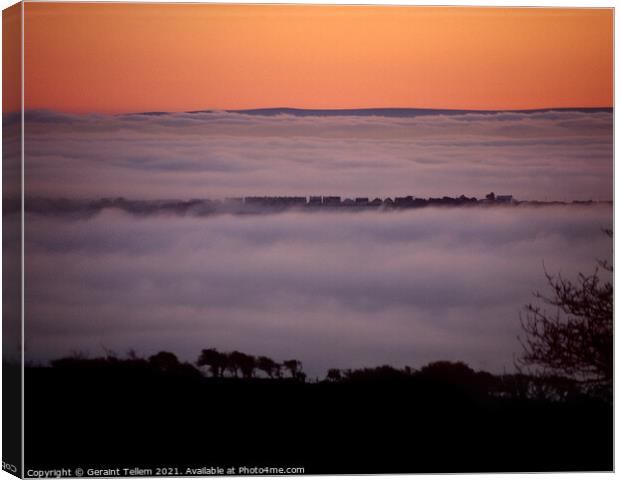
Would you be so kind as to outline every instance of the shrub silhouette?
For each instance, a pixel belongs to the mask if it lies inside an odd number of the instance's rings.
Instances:
[[[330,381],[339,381],[342,379],[342,375],[340,369],[334,368],[328,370],[327,374],[326,379]]]
[[[427,364],[417,371],[408,366],[400,369],[387,365],[351,370],[329,369],[323,381],[347,389],[347,385],[356,384],[361,386],[371,383],[380,383],[390,388],[416,391],[425,398],[458,398],[464,399],[500,398],[518,400],[568,401],[572,398],[577,398],[593,391],[584,391],[580,383],[573,378],[557,374],[528,374],[522,373],[495,375],[482,371],[475,371],[463,362],[439,361]],[[204,379],[205,375],[191,364],[180,361],[174,353],[162,351],[145,359],[131,351],[126,358],[119,358],[109,350],[104,357],[89,358],[81,352],[51,361],[51,366],[58,370],[88,373],[95,371],[106,372],[119,378],[142,379],[149,377],[175,379],[192,378],[196,380]],[[235,378],[252,379],[257,369],[265,373],[268,378],[260,382],[277,382],[280,377],[280,368],[285,368],[289,373],[289,378],[300,383],[306,383],[306,375],[302,370],[302,362],[294,359],[279,363],[266,356],[255,357],[239,351],[226,353],[211,348],[202,350],[196,363],[199,367],[207,366],[212,377],[221,378],[226,370]],[[596,399],[607,399],[597,392]],[[323,383],[317,380],[311,383]]]
[[[225,353],[218,352],[215,348],[203,349],[196,363],[199,366],[208,366],[213,377],[221,377],[228,366],[228,357]]]
[[[253,375],[256,368],[256,361],[255,357],[238,351],[232,351],[228,356],[228,368],[233,374],[236,378],[238,376],[238,372],[241,371],[242,376],[245,378],[251,378]]]
[[[273,378],[277,373],[279,376],[279,365],[272,359],[268,357],[264,356],[259,356],[256,363],[256,367],[260,370],[264,372],[269,378]]]
[[[181,365],[178,359],[175,354],[166,351],[162,351],[150,357],[149,358],[149,362],[154,366],[159,369],[163,371],[173,371]]]
[[[302,371],[302,362],[296,359],[292,359],[283,362],[283,366],[289,371],[291,378],[298,380],[305,380],[306,376]]]
[[[525,308],[525,316],[521,316],[521,323],[525,336],[519,339],[523,348],[523,354],[517,360],[517,366],[536,367],[542,369],[542,374],[550,376],[568,376],[581,384],[585,389],[596,390],[610,395],[613,378],[613,286],[610,280],[602,280],[601,270],[612,273],[612,265],[600,260],[592,275],[579,274],[577,282],[571,281],[559,275],[551,275],[545,271],[545,276],[552,292],[548,296],[537,291],[534,295],[543,305],[528,304]],[[553,307],[556,312],[550,313],[543,309],[545,305]]]
[[[196,376],[201,376],[201,372],[192,365],[186,362],[180,362],[174,353],[162,351],[150,357],[149,358],[149,364],[160,372],[170,374]],[[134,356],[124,361],[136,361],[138,357]]]
[[[439,361],[427,364],[417,371],[408,366],[398,369],[389,365],[343,370],[332,368],[327,371],[324,382],[339,385],[378,383],[406,390],[412,388],[429,399],[456,395],[462,399],[469,398],[498,397],[524,400],[533,399],[548,401],[565,401],[583,394],[578,382],[573,378],[557,374],[526,374],[522,373],[495,375],[482,371],[475,371],[463,362]],[[205,378],[203,372],[186,362],[181,362],[174,353],[162,351],[145,359],[131,351],[125,359],[118,358],[113,352],[107,351],[106,356],[94,358],[78,353],[52,361],[50,365],[56,369],[71,370],[97,370],[111,372],[127,378],[138,378],[148,372],[156,377],[163,375],[171,380],[177,377]],[[302,361],[292,359],[279,363],[267,356],[254,356],[238,351],[227,353],[211,348],[202,350],[196,362],[197,367],[208,367],[212,378],[222,378],[227,370],[234,378],[252,379],[258,369],[268,377],[260,382],[275,382],[281,377],[280,370],[285,367],[291,379],[301,383],[306,383],[306,375],[302,370]],[[322,383],[316,379],[313,383]]]

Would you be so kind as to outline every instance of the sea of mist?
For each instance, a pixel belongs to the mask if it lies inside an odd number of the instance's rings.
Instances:
[[[277,115],[261,115],[219,111],[184,113],[103,115],[76,115],[50,111],[29,111],[25,117],[25,171],[29,196],[92,198],[123,196],[142,199],[193,198],[264,195],[420,196],[481,196],[489,192],[512,195],[521,200],[612,200],[613,112],[606,110],[564,110],[529,112],[445,112],[416,116],[381,116],[382,111],[358,115],[329,111],[330,115],[294,115],[287,111]]]
[[[141,217],[110,209],[90,218],[68,218],[27,213],[25,282],[26,360],[37,363],[78,351],[95,357],[110,349],[121,355],[132,349],[145,356],[165,349],[193,362],[202,348],[212,347],[270,356],[277,360],[299,358],[310,376],[322,376],[329,367],[352,368],[385,364],[418,367],[435,360],[463,360],[475,368],[498,372],[513,369],[514,355],[519,353],[519,314],[536,289],[545,291],[544,269],[574,279],[579,272],[592,273],[596,259],[611,259],[613,243],[600,229],[612,227],[611,205],[585,206],[433,208],[400,211],[332,212],[289,212],[265,215],[219,215],[203,217],[155,214]]]

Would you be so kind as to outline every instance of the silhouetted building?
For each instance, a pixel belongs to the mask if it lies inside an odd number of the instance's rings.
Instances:
[[[323,199],[323,205],[326,206],[340,206],[341,204],[341,197],[339,196],[324,196]]]
[[[411,207],[413,204],[413,197],[411,196],[408,196],[404,197],[396,197],[394,201],[394,206],[399,208],[406,207]]]

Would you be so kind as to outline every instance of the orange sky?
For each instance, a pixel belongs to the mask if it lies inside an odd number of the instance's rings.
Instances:
[[[21,107],[21,51],[20,47],[21,39],[21,16],[22,6],[18,3],[2,11],[2,106],[3,112],[19,111]]]
[[[92,4],[25,3],[25,108],[47,108],[72,112],[175,111],[198,109],[228,109],[285,106],[305,108],[405,107],[492,109],[613,105],[613,18],[611,9],[531,9],[483,8],[233,5]]]

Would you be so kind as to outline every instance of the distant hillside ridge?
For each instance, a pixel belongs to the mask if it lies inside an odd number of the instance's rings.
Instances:
[[[224,112],[260,116],[271,116],[286,115],[302,117],[371,116],[405,118],[411,118],[421,116],[443,115],[447,116],[454,115],[476,114],[481,115],[504,114],[508,113],[517,114],[529,114],[559,112],[604,113],[613,113],[613,107],[566,107],[531,109],[509,109],[487,110],[457,109],[400,108],[366,108],[344,109],[309,109],[285,107],[275,107],[271,108],[243,109],[206,109],[180,112],[153,111],[125,113],[119,115],[142,115],[159,116],[176,113],[186,113],[191,114]]]
[[[410,117],[440,115],[488,114],[515,113],[521,113],[572,112],[595,113],[602,112],[613,113],[613,107],[573,107],[512,110],[479,110],[455,109],[398,108],[369,108],[347,109],[306,109],[282,107],[274,108],[245,109],[237,110],[223,110],[230,113],[237,113],[249,115],[270,116],[284,115],[301,116],[372,116],[395,117]],[[199,113],[212,112],[216,110],[201,110],[187,113]]]

